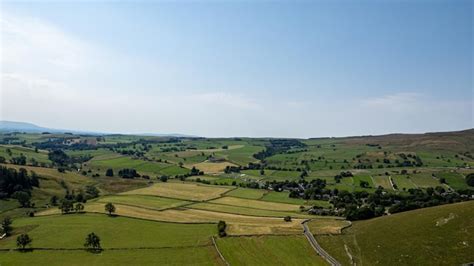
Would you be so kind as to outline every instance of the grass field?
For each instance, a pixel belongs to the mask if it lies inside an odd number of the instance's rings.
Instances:
[[[315,251],[304,236],[267,236],[245,237],[237,237],[221,238],[216,241],[219,249],[228,262],[232,265],[327,265],[323,258],[317,255]]]
[[[166,182],[168,183],[157,183],[145,188],[129,191],[122,194],[131,195],[146,195],[166,197],[187,200],[200,201],[212,199],[218,197],[222,194],[229,190],[230,188],[225,187],[209,186],[190,183]]]
[[[104,251],[99,254],[95,254],[81,250],[63,251],[57,250],[53,251],[45,250],[38,250],[24,253],[16,251],[4,252],[0,252],[0,260],[4,266],[15,265],[48,265],[52,266],[59,265],[106,265],[204,265],[224,265],[212,246],[204,246],[202,247],[182,247],[158,249],[111,250]]]
[[[150,208],[154,209],[159,210],[178,207],[189,203],[191,202],[167,198],[163,198],[154,196],[138,195],[113,195],[109,196],[101,197],[95,201],[102,203],[106,203],[110,202],[116,204],[128,205],[140,207]]]
[[[474,235],[474,201],[440,206],[411,211],[354,223],[340,235],[328,236],[317,236],[317,240],[328,252],[341,262],[350,263],[344,247],[345,244],[358,265],[372,265],[376,264],[385,265],[458,265],[474,261],[474,254],[472,250]],[[408,243],[418,243],[413,245]]]
[[[228,166],[236,166],[235,164],[228,162],[202,162],[192,165],[191,167],[193,166],[207,174],[210,174],[223,173],[225,168]]]
[[[14,235],[0,242],[0,248],[15,248],[15,234],[27,232],[33,240],[32,248],[42,248],[81,249],[86,235],[90,232],[94,232],[101,237],[101,243],[105,251],[100,254],[94,254],[79,250],[70,251],[50,250],[35,250],[31,252],[23,253],[16,251],[0,252],[1,265],[36,264],[50,263],[57,264],[63,263],[83,265],[86,263],[111,265],[116,263],[129,262],[133,264],[176,264],[187,263],[203,265],[209,265],[221,263],[211,245],[210,237],[215,234],[215,225],[192,225],[168,223],[164,223],[119,217],[108,217],[104,215],[84,214],[78,215],[67,215],[26,218],[14,220]],[[64,256],[58,261],[56,256]],[[133,255],[133,258],[126,258]]]
[[[300,206],[314,206],[327,207],[327,208],[332,206],[328,201],[318,200],[305,200],[297,198],[290,198],[289,196],[289,192],[278,192],[272,191],[264,195],[264,197],[260,200],[271,202],[283,203],[294,204]]]
[[[242,198],[251,199],[259,199],[263,197],[267,192],[267,191],[259,189],[258,189],[238,188],[237,189],[230,191],[224,195],[229,196]]]

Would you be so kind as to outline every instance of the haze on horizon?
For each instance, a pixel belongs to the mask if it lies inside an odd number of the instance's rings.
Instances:
[[[202,136],[297,137],[346,136],[392,133],[409,133],[460,130],[473,127],[473,2],[468,0],[452,1],[287,1],[163,2],[159,1],[129,2],[26,2],[4,1],[0,3],[1,51],[0,120],[29,122],[46,127],[90,131],[121,133],[178,133]]]

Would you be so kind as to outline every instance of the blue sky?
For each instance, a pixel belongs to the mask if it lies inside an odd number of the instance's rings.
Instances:
[[[148,1],[138,2],[9,2],[2,2],[2,108],[1,119],[27,121],[51,127],[131,133],[147,132],[164,133],[176,132],[206,136],[251,136],[308,137],[458,130],[473,127],[473,1],[217,1],[169,2]],[[27,107],[16,105],[21,100]]]

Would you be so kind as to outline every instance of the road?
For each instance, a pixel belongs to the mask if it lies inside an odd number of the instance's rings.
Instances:
[[[327,262],[333,266],[341,266],[341,264],[324,250],[317,242],[306,223],[310,220],[305,220],[302,224],[304,231],[304,233],[308,240],[312,246],[320,256],[322,256]]]

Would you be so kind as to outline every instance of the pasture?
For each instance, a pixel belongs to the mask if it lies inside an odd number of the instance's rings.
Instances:
[[[387,265],[395,262],[406,265],[458,265],[474,261],[474,253],[472,253],[472,239],[474,239],[474,201],[458,203],[410,211],[363,221],[356,221],[340,235],[319,235],[315,237],[324,249],[341,262],[350,263],[347,253],[344,246],[348,247],[348,252],[352,255],[356,263],[365,265],[380,264]],[[417,245],[411,245],[406,243],[420,243]]]
[[[50,250],[34,250],[30,252],[23,253],[16,251],[0,251],[0,259],[2,265],[35,264],[50,263],[58,265],[62,262],[74,265],[87,263],[112,265],[118,263],[129,262],[133,264],[154,264],[158,263],[172,264],[189,263],[203,265],[213,265],[221,263],[214,249],[211,245],[210,238],[215,232],[215,226],[203,224],[199,225],[189,224],[164,223],[121,217],[109,217],[104,215],[89,214],[50,216],[16,219],[13,225],[15,229],[12,236],[0,241],[0,248],[15,248],[15,234],[27,232],[33,240],[32,247]],[[102,246],[105,250],[99,254],[90,253],[82,250],[85,236],[90,232],[94,232],[100,236]],[[65,256],[56,261],[57,256]]]
[[[231,265],[319,265],[328,265],[322,257],[318,256],[305,237],[301,235],[296,236],[263,236],[241,237],[235,237],[221,238],[217,240],[217,245],[222,254]]]

